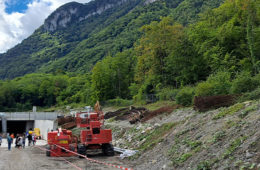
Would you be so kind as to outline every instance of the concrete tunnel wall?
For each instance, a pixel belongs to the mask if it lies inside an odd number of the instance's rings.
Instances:
[[[34,124],[34,128],[39,128],[40,130],[41,136],[42,134],[43,139],[47,140],[47,133],[52,130],[56,130],[57,126],[57,123],[55,121],[51,120],[35,120]]]
[[[12,125],[12,132],[15,126],[14,122],[17,122],[17,126],[22,126],[20,127],[26,131],[27,131],[30,129],[39,128],[44,139],[47,139],[47,133],[53,129],[56,129],[57,127],[57,123],[54,121],[58,118],[56,117],[60,114],[53,112],[11,112],[13,113],[7,112],[2,112],[1,114],[0,112],[1,125],[2,125],[0,130],[3,134],[5,136],[7,132],[7,123],[9,122],[13,122]],[[18,122],[26,122],[24,126],[20,125],[21,123]]]

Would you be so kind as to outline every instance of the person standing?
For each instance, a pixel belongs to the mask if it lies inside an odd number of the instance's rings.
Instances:
[[[28,139],[29,142],[28,143],[28,146],[30,146],[32,141],[32,136],[29,132]]]
[[[14,138],[14,134],[13,132],[10,136],[13,140]]]
[[[13,141],[13,139],[8,133],[7,136],[8,148],[9,152],[11,149],[11,145]]]
[[[19,148],[19,145],[18,147],[19,143],[19,134],[17,134],[15,138],[15,148]]]
[[[1,147],[2,139],[2,134],[0,134],[0,145]]]
[[[33,146],[35,146],[36,138],[35,134],[33,134],[32,137]]]
[[[25,147],[26,137],[25,133],[22,138],[22,145],[24,149]]]
[[[20,150],[23,146],[23,140],[22,136],[19,136],[18,141],[18,147]]]

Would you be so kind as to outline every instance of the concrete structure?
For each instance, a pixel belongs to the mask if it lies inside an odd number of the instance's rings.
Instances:
[[[2,133],[15,133],[15,134],[19,133],[23,133],[29,131],[30,129],[39,128],[41,132],[41,134],[46,140],[48,131],[52,130],[57,128],[57,124],[55,120],[56,120],[59,115],[58,113],[54,112],[6,112],[2,112],[4,113],[0,113],[0,116],[2,123],[1,125]]]

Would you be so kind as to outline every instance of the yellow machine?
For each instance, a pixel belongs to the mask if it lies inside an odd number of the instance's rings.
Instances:
[[[29,134],[33,135],[31,134],[34,134],[35,135],[37,139],[41,139],[40,130],[39,128],[34,128],[34,131],[31,131],[30,129]]]
[[[38,128],[34,128],[34,132],[37,138],[40,138],[41,137],[40,133],[40,129]]]

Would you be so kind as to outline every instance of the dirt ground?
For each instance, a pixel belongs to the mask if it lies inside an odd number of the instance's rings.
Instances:
[[[14,148],[10,151],[5,147],[0,147],[0,169],[3,170],[61,170],[68,169],[70,170],[77,169],[62,159],[65,159],[75,165],[84,170],[113,170],[117,168],[115,168],[88,161],[85,159],[81,159],[77,157],[60,158],[54,157],[46,157],[45,152],[37,148],[31,147],[27,147],[24,149],[20,149]],[[104,162],[122,166],[127,167],[118,156],[110,157],[104,156],[100,154],[96,153],[95,155],[89,155],[89,158]]]

